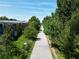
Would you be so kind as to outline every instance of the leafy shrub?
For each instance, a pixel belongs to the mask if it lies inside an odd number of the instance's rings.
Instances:
[[[32,27],[26,27],[24,31],[24,34],[27,38],[32,39],[36,39],[38,31],[34,28]]]

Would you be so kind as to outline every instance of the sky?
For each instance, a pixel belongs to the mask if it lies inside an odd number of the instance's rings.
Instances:
[[[56,1],[57,0],[0,0],[0,16],[7,16],[8,18],[12,18],[23,21],[23,20],[27,21],[31,18],[29,17],[36,16],[37,17],[41,20],[46,16],[52,15],[51,14],[51,12],[55,12],[56,6],[57,8]]]

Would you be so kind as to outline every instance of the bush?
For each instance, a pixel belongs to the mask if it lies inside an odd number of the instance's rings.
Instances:
[[[30,40],[24,35],[21,36],[21,38],[20,36],[18,40],[14,42],[14,44],[18,49],[19,52],[20,50],[20,54],[18,53],[16,53],[20,55],[16,57],[20,57],[20,59],[29,59],[30,56],[34,45],[34,41]]]
[[[36,39],[38,32],[35,28],[31,27],[26,27],[24,31],[24,35],[31,40],[32,38],[33,40]]]

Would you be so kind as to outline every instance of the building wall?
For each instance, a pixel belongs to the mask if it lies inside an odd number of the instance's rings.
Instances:
[[[3,33],[4,29],[3,31],[4,25],[5,24],[0,23],[0,35],[3,34]]]

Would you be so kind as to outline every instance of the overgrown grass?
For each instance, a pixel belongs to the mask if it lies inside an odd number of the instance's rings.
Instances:
[[[64,53],[60,51],[57,49],[55,49],[57,56],[58,59],[65,59]]]
[[[64,53],[58,50],[58,48],[57,48],[53,45],[52,47],[52,44],[51,37],[47,36],[48,41],[50,46],[51,46],[51,51],[54,59],[65,59],[65,57]]]

